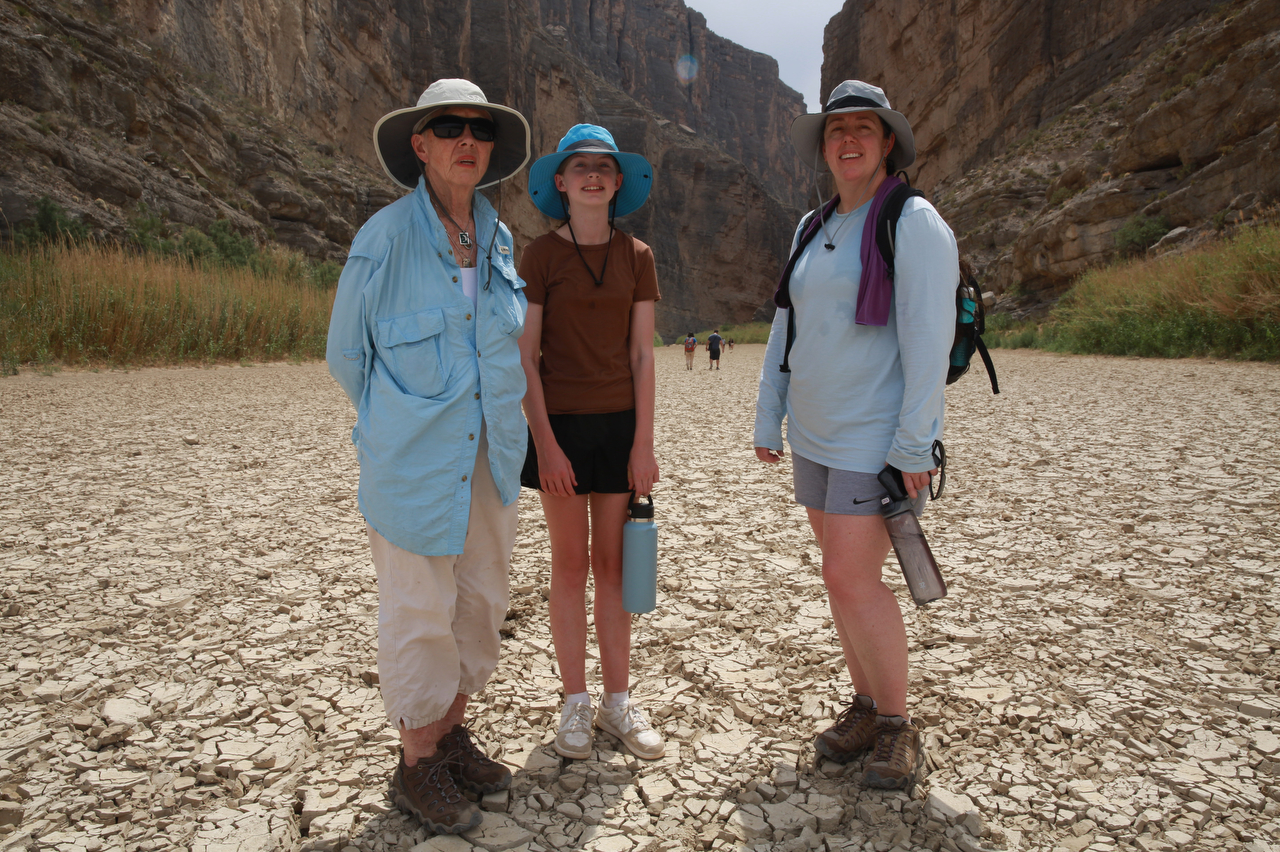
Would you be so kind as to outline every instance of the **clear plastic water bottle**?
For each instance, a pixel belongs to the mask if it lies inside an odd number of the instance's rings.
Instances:
[[[882,500],[881,510],[890,539],[909,590],[917,606],[922,606],[946,596],[947,587],[913,509],[913,501],[907,495],[901,473],[897,468],[886,466],[877,478],[888,493]]]
[[[652,612],[656,607],[657,565],[657,526],[654,520],[654,508],[652,496],[634,499],[628,506],[628,518],[623,531],[622,600],[625,611],[635,614]]]

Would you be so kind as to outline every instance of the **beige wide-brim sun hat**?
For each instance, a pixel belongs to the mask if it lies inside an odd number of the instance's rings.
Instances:
[[[794,148],[805,163],[820,170],[827,168],[819,153],[827,118],[831,115],[869,110],[881,117],[895,136],[895,144],[890,154],[896,153],[894,168],[903,169],[912,164],[916,158],[914,138],[910,123],[903,114],[892,109],[882,88],[857,80],[846,80],[834,88],[820,113],[801,115],[794,120],[791,127],[791,139]]]
[[[410,140],[419,121],[431,112],[449,107],[466,107],[487,111],[496,125],[494,145],[487,170],[481,178],[477,188],[490,186],[516,175],[530,160],[530,129],[527,121],[519,112],[509,107],[488,102],[483,92],[476,84],[464,79],[442,79],[434,82],[423,92],[414,107],[394,111],[382,116],[373,129],[374,145],[383,169],[392,180],[406,189],[415,189],[422,174],[422,162],[414,151]]]

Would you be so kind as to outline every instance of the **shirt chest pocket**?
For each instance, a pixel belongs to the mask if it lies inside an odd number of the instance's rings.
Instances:
[[[433,308],[406,315],[377,320],[378,342],[381,357],[396,381],[405,392],[412,395],[427,398],[438,396],[445,391],[450,370],[449,353],[444,336],[445,323],[443,309]]]

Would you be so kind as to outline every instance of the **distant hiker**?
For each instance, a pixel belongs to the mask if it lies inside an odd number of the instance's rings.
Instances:
[[[488,102],[476,84],[458,78],[434,81],[413,107],[387,113],[374,127],[375,148],[391,180],[412,192],[376,213],[357,233],[340,280],[328,336],[327,364],[359,412],[352,436],[360,463],[359,505],[365,519],[379,590],[378,673],[386,713],[400,731],[401,753],[391,784],[395,804],[434,833],[460,833],[480,823],[481,811],[463,796],[462,788],[479,794],[509,787],[511,773],[478,750],[464,721],[467,700],[484,687],[499,660],[499,629],[508,609],[508,568],[517,526],[518,478],[528,432],[519,407],[526,385],[517,344],[527,305],[512,259],[512,235],[477,187],[494,185],[520,172],[529,157],[529,125],[516,110]]]
[[[719,369],[719,364],[723,339],[718,333],[718,328],[711,333],[707,340],[706,347],[709,354],[709,369]]]
[[[796,501],[803,504],[823,555],[823,577],[855,696],[833,725],[816,737],[816,750],[840,764],[870,752],[863,779],[874,788],[911,788],[920,756],[920,732],[907,715],[908,645],[901,611],[893,593],[880,578],[890,545],[878,502],[885,492],[875,477],[888,463],[902,470],[908,494],[923,506],[934,465],[932,443],[941,437],[948,355],[955,334],[958,257],[954,235],[932,206],[921,198],[909,198],[896,227],[896,277],[890,280],[870,228],[886,194],[899,180],[891,175],[915,161],[911,123],[891,107],[882,89],[852,79],[835,87],[821,113],[797,117],[790,136],[803,161],[831,171],[838,196],[819,210],[821,227],[808,216],[802,221],[773,301],[779,306],[772,325],[760,381],[754,439],[758,459],[775,464],[783,454],[782,420],[788,418]],[[795,342],[784,364],[790,323]]]
[[[636,211],[648,198],[654,171],[640,154],[619,152],[611,134],[603,127],[581,123],[568,130],[554,153],[539,158],[530,169],[529,192],[537,208],[562,224],[524,248],[519,271],[527,284],[529,308],[520,348],[529,387],[524,402],[532,439],[520,482],[539,491],[551,546],[550,625],[565,701],[553,748],[565,758],[587,759],[594,748],[592,704],[585,675],[587,628],[585,592],[589,574],[594,580],[594,620],[604,692],[593,724],[618,738],[637,757],[654,760],[664,754],[665,742],[630,696],[631,617],[622,607],[622,536],[631,494],[648,495],[660,475],[654,453],[655,370],[654,365],[654,302],[660,298],[653,254],[649,246],[613,227],[614,218]]]
[[[698,341],[693,332],[689,332],[684,340],[684,350],[687,370],[693,370],[694,358]]]
[[[727,340],[725,348],[726,353],[733,351],[734,347],[734,340],[731,338]]]

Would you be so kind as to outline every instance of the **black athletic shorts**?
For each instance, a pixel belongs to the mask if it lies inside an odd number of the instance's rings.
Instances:
[[[716,347],[713,347],[709,349],[710,360],[720,360],[720,349]]]
[[[558,444],[570,461],[577,483],[574,493],[629,493],[627,469],[635,430],[635,410],[611,413],[549,415],[549,422]],[[525,487],[541,490],[535,445],[531,433],[520,480]]]

